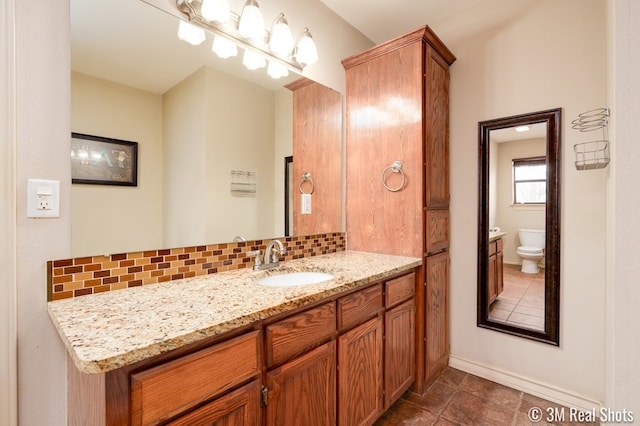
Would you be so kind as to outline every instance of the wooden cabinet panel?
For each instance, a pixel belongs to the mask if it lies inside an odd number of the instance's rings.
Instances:
[[[390,254],[421,257],[447,251],[449,243],[449,66],[457,59],[427,25],[404,35],[374,47],[342,61],[346,71],[346,171],[346,224],[350,250],[378,251]],[[437,301],[424,301],[425,293],[421,285],[416,291],[418,302],[417,319],[419,375],[415,389],[422,393],[428,384],[425,359],[431,357],[430,366],[437,351],[439,365],[447,361],[443,351],[448,350],[446,314],[446,305],[437,306]],[[394,161],[401,161],[407,185],[397,192],[388,191],[380,182],[382,171]],[[424,343],[425,333],[436,332],[426,328],[437,323],[443,328],[437,332],[444,337],[434,338],[440,345],[428,349]],[[401,178],[398,174],[386,173],[390,186],[395,187]],[[440,295],[438,301],[446,301],[446,295]],[[426,312],[432,308],[437,311],[431,313]],[[427,355],[426,350],[435,351]]]
[[[426,258],[426,281],[427,285],[425,294],[426,304],[426,324],[425,328],[426,338],[426,381],[431,382],[448,364],[449,345],[448,312],[449,252],[443,252]]]
[[[426,214],[426,254],[434,254],[440,251],[447,249],[449,245],[449,210],[428,210]]]
[[[496,271],[497,291],[497,295],[500,295],[504,289],[503,268],[504,261],[503,260],[503,252],[501,251],[496,254],[496,267],[497,265]]]
[[[344,331],[378,314],[383,309],[382,285],[378,284],[339,299],[337,303],[338,319],[338,331]]]
[[[335,336],[336,332],[336,316],[335,303],[332,302],[300,313],[268,326],[265,331],[266,341],[267,366],[271,367],[282,363]]]
[[[384,411],[382,394],[383,378],[382,374],[383,344],[383,326],[382,317],[377,317],[340,336],[338,342],[338,363],[339,367],[338,382],[338,404],[340,408],[339,413],[338,424],[351,426],[372,424]]]
[[[493,303],[497,296],[497,283],[496,279],[497,275],[496,276],[497,264],[497,258],[496,254],[494,254],[489,256],[488,268],[489,272],[488,283],[488,290],[489,304]]]
[[[415,294],[415,273],[411,273],[386,282],[385,285],[386,290],[385,293],[385,306],[388,308],[393,306],[398,303],[411,297]]]
[[[169,426],[254,426],[261,424],[260,389],[259,381],[253,381],[247,385],[215,400],[169,423]]]
[[[261,340],[259,332],[255,331],[147,370],[131,375],[131,388],[132,424],[137,425],[153,424],[172,417],[233,387],[259,374],[259,365]]]
[[[415,354],[415,302],[413,298],[385,312],[385,409],[389,408],[410,386],[415,380],[416,359]]]
[[[343,62],[347,68],[346,81],[347,126],[346,169],[346,224],[349,249],[419,257],[422,255],[423,236],[422,232],[423,198],[421,183],[423,160],[421,141],[423,137],[422,112],[422,47],[420,43],[401,44],[397,42],[397,47],[363,62],[348,66],[348,59]],[[391,192],[385,189],[381,180],[383,170],[395,161],[401,161],[408,183],[401,191]],[[387,186],[396,187],[401,183],[399,174],[387,171],[385,175]],[[403,100],[398,107],[397,100]]]
[[[266,426],[272,426],[325,426],[336,425],[336,407],[335,403],[336,385],[336,341],[330,341],[314,350],[267,373],[266,380],[266,385],[268,392],[266,411]]]
[[[342,169],[341,165],[342,153],[342,101],[340,93],[310,80],[303,78],[285,86],[293,91],[293,204],[293,235],[306,235],[338,231],[342,229]],[[301,200],[298,188],[302,175],[307,172],[311,174],[314,184],[312,214],[301,214]],[[311,191],[310,183],[305,183],[302,188],[307,192]]]
[[[427,209],[436,208],[448,208],[449,202],[449,98],[449,67],[447,63],[431,46],[427,46],[426,50],[424,95],[426,124],[425,129],[425,150],[426,204]]]

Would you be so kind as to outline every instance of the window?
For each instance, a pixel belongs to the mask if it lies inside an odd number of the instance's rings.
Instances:
[[[533,158],[513,159],[513,184],[514,204],[542,204],[546,203],[546,178],[547,174],[545,157],[531,157]]]

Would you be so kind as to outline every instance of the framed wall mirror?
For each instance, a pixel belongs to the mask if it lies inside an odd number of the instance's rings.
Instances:
[[[561,108],[548,110],[479,122],[479,193],[477,326],[559,346],[560,244],[560,232]]]

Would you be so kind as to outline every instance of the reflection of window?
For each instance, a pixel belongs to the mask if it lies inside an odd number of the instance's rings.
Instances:
[[[546,203],[546,157],[531,157],[533,158],[513,159],[512,162],[513,166],[514,204],[541,204]]]

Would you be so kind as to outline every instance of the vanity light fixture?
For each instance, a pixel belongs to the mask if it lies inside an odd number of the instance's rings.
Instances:
[[[211,22],[213,21],[216,22],[223,23],[229,20],[231,13],[229,6],[228,0],[202,0],[201,13],[204,19]]]
[[[251,70],[255,70],[266,66],[266,59],[260,54],[250,50],[245,50],[243,57],[243,64],[247,69]]]
[[[318,54],[317,49],[308,28],[305,28],[303,33],[297,43],[294,55],[296,61],[304,66],[314,64],[318,59]]]
[[[286,67],[279,63],[273,61],[269,61],[269,64],[267,70],[267,74],[271,77],[275,79],[288,76],[289,73]]]
[[[270,50],[280,57],[286,59],[291,53],[294,46],[293,36],[283,13],[280,14],[273,23],[270,31],[269,46]]]
[[[206,37],[204,30],[188,22],[180,21],[178,29],[178,38],[183,41],[195,46],[200,44],[205,41]]]
[[[243,7],[243,9],[238,22],[238,30],[243,37],[258,43],[264,42],[265,28],[264,20],[258,4],[256,0],[247,0]]]
[[[232,41],[225,37],[220,35],[214,35],[214,38],[212,46],[212,51],[222,58],[227,58],[237,56],[238,52],[237,47]]]
[[[521,125],[523,126],[517,126],[514,128],[516,132],[520,132],[518,133],[529,131],[530,129],[530,127],[526,125]]]
[[[264,67],[268,58],[269,63],[268,72],[274,79],[288,75],[289,70],[300,72],[308,65],[315,63],[318,59],[318,51],[307,27],[294,47],[293,38],[287,21],[281,12],[273,22],[270,31],[266,31],[257,0],[247,0],[240,16],[229,10],[228,19],[224,20],[225,12],[228,8],[228,0],[176,0],[177,9],[186,15],[185,20],[180,22],[180,28],[187,28],[186,23],[199,30],[197,37],[194,30],[189,30],[195,34],[188,37],[179,31],[179,38],[194,45],[202,43],[206,37],[204,29],[214,34],[214,45],[211,50],[223,58],[237,55],[237,45],[245,50],[243,63],[251,69]],[[229,47],[229,42],[235,45],[235,51]]]

